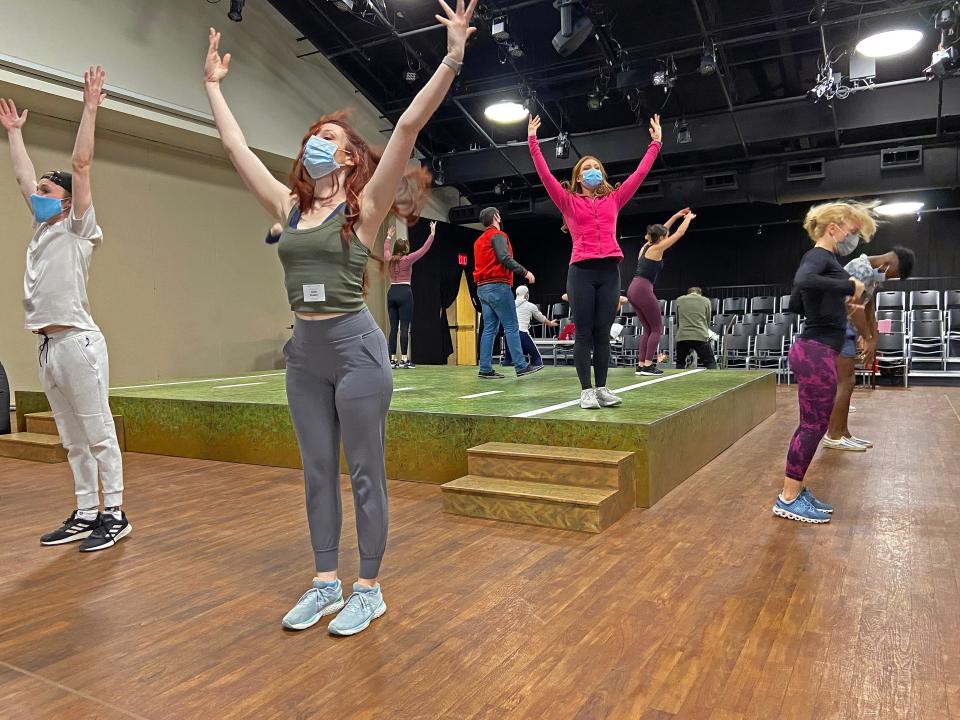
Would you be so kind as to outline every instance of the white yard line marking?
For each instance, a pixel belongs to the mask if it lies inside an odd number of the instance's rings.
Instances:
[[[411,391],[416,389],[418,388],[410,387],[403,387],[401,388],[396,388],[392,391],[394,392],[398,392]]]
[[[254,376],[244,376],[216,378],[186,381],[180,381],[152,384],[130,386],[114,387],[110,388],[111,391],[118,390],[129,390],[172,386],[203,383],[220,382],[232,380],[237,380],[256,379],[265,377],[280,376],[285,374],[285,372],[277,372],[273,373],[265,373]]]
[[[619,393],[675,379],[704,371],[706,368],[700,368],[668,375],[651,380],[619,388],[612,389],[614,393]],[[513,415],[512,417],[521,418],[528,418],[565,408],[579,405],[579,398],[570,401]]]
[[[263,385],[267,382],[254,382],[252,383],[244,383],[227,385],[219,386],[214,386],[213,390],[214,389],[220,389],[242,387],[252,386],[259,385]]]
[[[478,393],[465,396],[460,396],[459,399],[470,399],[499,394],[503,393],[505,391],[488,391],[486,392]]]
[[[957,417],[958,421],[960,421],[960,414],[955,407],[952,402],[949,396],[945,394],[944,396],[953,411],[955,416]]]

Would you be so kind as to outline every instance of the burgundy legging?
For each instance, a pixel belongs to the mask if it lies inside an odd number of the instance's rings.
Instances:
[[[805,474],[828,427],[834,403],[837,384],[836,360],[838,352],[826,345],[815,341],[801,338],[795,341],[789,353],[789,365],[797,380],[800,415],[800,424],[793,436],[788,449],[785,476],[797,481],[803,481]]]
[[[654,286],[647,278],[635,277],[628,288],[627,296],[641,323],[644,331],[639,343],[638,356],[640,363],[648,360],[652,361],[655,359],[662,332],[663,326],[659,303],[654,293]]]

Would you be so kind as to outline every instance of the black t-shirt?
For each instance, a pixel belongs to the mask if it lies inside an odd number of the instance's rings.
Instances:
[[[853,294],[854,287],[849,274],[842,266],[834,253],[823,248],[815,247],[805,254],[795,275],[793,290],[789,306],[791,311],[800,312],[805,316],[804,329],[800,336],[805,339],[817,341],[827,345],[839,352],[842,348],[847,324],[846,297]]]

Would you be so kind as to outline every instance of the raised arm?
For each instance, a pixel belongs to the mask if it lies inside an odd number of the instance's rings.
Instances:
[[[392,256],[392,247],[396,232],[395,226],[391,225],[388,229],[384,242],[383,258],[385,263],[389,263]]]
[[[418,134],[442,102],[453,82],[463,61],[466,41],[477,29],[469,26],[478,0],[472,0],[465,9],[464,0],[457,0],[455,12],[444,0],[438,0],[446,16],[436,15],[437,20],[447,28],[447,55],[426,85],[421,89],[398,120],[376,169],[362,192],[360,215],[356,228],[357,236],[366,244],[365,236],[379,227],[392,206]]]
[[[408,257],[411,264],[414,263],[425,255],[429,250],[435,238],[436,230],[436,221],[431,221],[430,226],[431,232],[421,248],[416,251],[410,253]]]
[[[680,219],[682,218],[690,212],[690,208],[684,208],[673,215],[664,225],[668,231],[672,229],[673,225]]]
[[[691,222],[696,218],[696,214],[688,210],[687,210],[683,220],[677,231],[671,234],[659,243],[656,245],[664,250],[665,250],[671,247],[683,237],[688,229]]]
[[[28,109],[19,115],[13,99],[0,99],[0,122],[8,134],[9,146],[15,177],[22,195],[29,208],[30,206],[30,195],[35,192],[37,186],[35,169],[26,150],[22,135],[22,128],[27,119]]]
[[[536,171],[550,198],[562,213],[566,212],[570,206],[571,201],[570,194],[551,173],[539,146],[536,133],[541,124],[540,116],[534,116],[528,122],[528,145]]]
[[[284,222],[293,204],[293,198],[289,189],[275,178],[248,146],[244,136],[222,93],[221,81],[227,75],[231,56],[228,52],[221,60],[219,49],[220,33],[210,27],[208,51],[204,71],[206,92],[217,129],[228,157],[247,187],[258,201],[275,220]]]
[[[104,68],[91,66],[84,74],[83,109],[72,156],[72,213],[75,218],[81,218],[92,205],[91,170],[94,153],[94,141],[97,110],[107,96],[103,91],[105,76]]]
[[[650,121],[649,133],[651,137],[651,143],[636,170],[614,191],[613,195],[619,208],[623,207],[633,196],[651,169],[660,152],[662,135],[659,115],[655,114]]]

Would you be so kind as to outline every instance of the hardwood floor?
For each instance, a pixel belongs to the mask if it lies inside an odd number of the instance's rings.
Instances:
[[[815,460],[808,479],[815,492],[837,505],[836,520],[826,527],[803,526],[772,517],[770,509],[782,476],[785,445],[797,419],[793,390],[780,390],[778,413],[648,511],[635,510],[598,536],[445,515],[437,486],[392,482],[390,542],[382,579],[389,612],[358,637],[334,639],[320,626],[301,633],[283,632],[279,619],[309,585],[311,558],[298,471],[131,454],[126,456],[127,511],[136,530],[115,549],[82,557],[75,546],[42,548],[37,538],[69,514],[73,499],[68,467],[0,459],[0,697],[0,718],[113,719],[367,718],[413,720],[437,718],[783,719],[960,717],[960,505],[956,485],[960,460],[960,389],[919,388],[856,393],[852,428],[878,444],[869,454],[825,452]],[[346,495],[341,575],[352,580],[357,568],[352,502]]]

